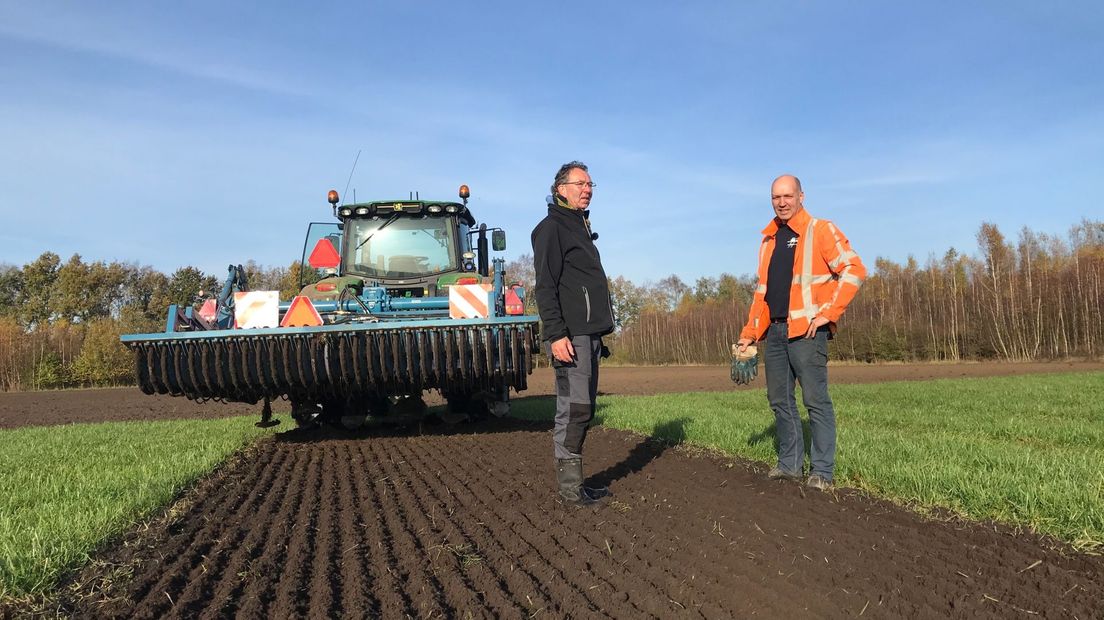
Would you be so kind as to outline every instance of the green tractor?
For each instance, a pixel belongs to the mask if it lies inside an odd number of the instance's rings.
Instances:
[[[425,408],[421,396],[425,390],[438,390],[448,403],[446,419],[455,420],[489,413],[500,416],[509,412],[509,390],[522,391],[532,370],[537,338],[537,318],[523,315],[524,289],[506,284],[503,258],[490,258],[490,252],[505,250],[505,232],[477,222],[467,206],[468,187],[460,186],[460,202],[411,199],[342,204],[335,190],[327,196],[337,222],[310,223],[304,247],[301,295],[292,300],[279,300],[275,293],[248,291],[242,268],[231,265],[222,292],[199,308],[170,306],[165,332],[122,336],[122,341],[134,351],[139,387],[146,393],[264,404],[260,425],[273,424],[270,402],[282,397],[290,402],[294,419],[302,426],[325,422],[354,427],[375,416],[421,415]]]

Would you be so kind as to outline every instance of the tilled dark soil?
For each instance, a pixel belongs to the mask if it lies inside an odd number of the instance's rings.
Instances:
[[[992,525],[932,520],[851,491],[807,492],[796,483],[767,481],[761,466],[689,451],[619,431],[597,428],[588,436],[586,467],[595,482],[610,485],[615,497],[598,511],[562,506],[555,497],[549,425],[501,419],[475,426],[374,430],[355,437],[335,431],[289,431],[270,438],[203,481],[162,518],[129,534],[62,588],[57,610],[80,617],[369,617],[642,618],[705,617],[1100,618],[1104,612],[1104,558],[1058,550],[1047,540]]]

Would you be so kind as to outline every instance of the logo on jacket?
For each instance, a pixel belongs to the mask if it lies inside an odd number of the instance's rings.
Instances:
[[[792,249],[793,248],[798,244],[798,240],[796,237],[792,237],[787,243],[787,247]]]

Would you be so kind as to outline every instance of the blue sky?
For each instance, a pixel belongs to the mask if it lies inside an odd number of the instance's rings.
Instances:
[[[879,256],[900,262],[955,248],[974,254],[978,225],[991,220],[1013,239],[1022,227],[1061,236],[1083,217],[1100,219],[1104,211],[1091,191],[1104,167],[1104,8],[1093,2],[604,2],[582,3],[444,2],[253,3],[193,2],[4,3],[0,11],[0,263],[22,265],[45,252],[148,264],[167,272],[189,263],[217,275],[232,261],[285,265],[299,256],[307,221],[330,221],[326,190],[344,189],[356,152],[362,151],[349,191],[362,200],[407,196],[451,198],[461,182],[471,186],[477,219],[508,229],[508,259],[529,251],[529,232],[544,213],[544,197],[558,164],[576,158],[588,163],[597,184],[591,215],[608,273],[641,283],[675,273],[684,279],[753,272],[758,232],[770,219],[769,184],[781,172],[801,176],[810,213],[836,221],[869,265]]]

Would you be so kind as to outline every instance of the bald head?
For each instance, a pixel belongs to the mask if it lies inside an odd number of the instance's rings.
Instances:
[[[780,181],[785,180],[791,182],[795,185],[798,192],[801,192],[801,188],[802,188],[800,180],[796,176],[789,174],[785,174],[776,178],[772,184],[772,188]]]
[[[778,219],[783,222],[787,222],[804,208],[803,203],[804,196],[801,187],[800,181],[795,175],[786,174],[776,178],[772,184],[771,191],[771,199],[774,210]]]

